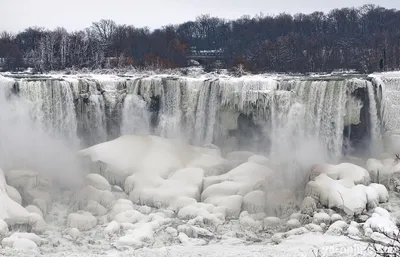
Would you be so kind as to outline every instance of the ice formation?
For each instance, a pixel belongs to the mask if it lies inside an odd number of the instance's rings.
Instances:
[[[56,153],[23,148],[24,142],[14,135],[7,142],[17,141],[15,145],[0,144],[0,153],[13,153],[0,155],[0,166],[5,166],[5,172],[0,170],[0,238],[3,248],[49,254],[56,248],[67,251],[73,246],[102,251],[165,247],[177,244],[196,246],[220,244],[244,245],[250,242],[267,242],[284,244],[296,238],[315,233],[324,237],[347,235],[355,239],[366,237],[385,243],[384,233],[398,233],[392,212],[393,207],[386,204],[399,189],[397,154],[400,142],[396,124],[400,124],[396,114],[398,80],[384,74],[372,76],[368,79],[348,77],[322,77],[316,78],[251,76],[236,78],[222,76],[193,78],[161,75],[112,76],[108,75],[60,76],[28,78],[8,74],[0,77],[1,104],[12,115],[0,116],[2,125],[17,120],[22,127],[33,127],[32,132],[17,126],[15,134],[44,140],[43,149],[54,143]],[[55,194],[58,185],[67,186],[73,177],[78,179],[66,200]],[[74,155],[77,148],[82,167],[66,164],[76,161]],[[0,124],[0,139],[11,130]],[[344,163],[342,154],[360,154],[347,157]],[[369,145],[357,145],[366,141]],[[372,157],[366,162],[362,159]]]

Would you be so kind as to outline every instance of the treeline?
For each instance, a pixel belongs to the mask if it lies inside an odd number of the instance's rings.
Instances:
[[[327,72],[339,69],[353,69],[363,72],[396,69],[400,68],[400,11],[371,5],[366,5],[359,8],[350,8],[336,9],[326,14],[321,12],[291,15],[285,13],[274,16],[243,17],[237,20],[227,20],[205,15],[199,17],[195,20],[178,25],[170,25],[151,31],[147,28],[138,28],[128,25],[119,25],[111,20],[103,20],[93,23],[91,27],[81,31],[69,32],[63,28],[52,30],[34,27],[29,28],[17,34],[3,32],[0,36],[0,60],[6,70],[13,70],[28,66],[33,67],[40,71],[87,68],[92,69],[102,68],[143,67],[170,68],[184,67],[188,65],[187,57],[193,48],[200,50],[223,50],[223,60],[219,63],[220,67],[231,68],[240,66],[247,70],[255,72],[269,71],[284,72]]]

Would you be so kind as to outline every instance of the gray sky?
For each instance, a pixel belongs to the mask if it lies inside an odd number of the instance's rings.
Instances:
[[[78,30],[90,26],[92,22],[103,18],[115,20],[118,24],[129,24],[138,27],[144,27],[157,28],[169,24],[176,24],[193,19],[200,14],[208,14],[228,19],[237,18],[244,15],[253,15],[261,13],[272,14],[283,12],[295,13],[299,12],[308,13],[315,11],[328,11],[335,8],[358,6],[369,3],[376,4],[388,8],[395,8],[400,9],[400,0],[61,0],[0,0],[0,31],[4,30],[16,32],[31,26],[39,26],[52,29],[59,26],[64,27],[68,30]]]

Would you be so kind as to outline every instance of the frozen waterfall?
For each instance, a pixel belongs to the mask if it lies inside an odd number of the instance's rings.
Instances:
[[[228,150],[247,150],[279,156],[287,154],[302,154],[306,151],[313,151],[320,156],[327,155],[332,159],[340,157],[343,152],[352,154],[365,147],[366,141],[370,148],[368,154],[373,155],[377,153],[381,143],[382,132],[398,127],[397,118],[393,118],[396,108],[396,91],[400,84],[395,81],[374,78],[372,82],[367,78],[333,77],[282,77],[248,76],[239,78],[229,77],[202,77],[198,78],[160,75],[147,76],[139,74],[135,76],[87,75],[83,76],[23,77],[9,75],[0,77],[0,86],[4,92],[11,90],[28,104],[29,114],[33,121],[55,137],[66,139],[70,143],[86,146],[106,141],[127,133],[151,134],[180,139],[195,145],[200,145],[212,143]]]

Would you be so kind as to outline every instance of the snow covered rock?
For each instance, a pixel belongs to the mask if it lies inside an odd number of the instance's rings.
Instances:
[[[349,236],[356,237],[360,237],[361,235],[361,233],[359,229],[355,226],[350,225],[347,230],[348,231],[346,231]]]
[[[263,165],[268,167],[270,163],[268,158],[264,156],[258,155],[252,155],[254,156],[249,157],[248,162],[253,162],[258,164]]]
[[[263,220],[263,224],[264,230],[275,230],[279,229],[282,225],[282,220],[277,217],[268,217]]]
[[[116,201],[116,202],[111,209],[111,210],[108,215],[109,216],[109,220],[113,220],[116,215],[125,211],[133,211],[134,209],[132,201],[125,199],[120,199]]]
[[[255,220],[246,212],[242,212],[239,218],[239,222],[245,231],[249,231],[256,232],[256,233],[262,230],[263,228],[263,221]]]
[[[265,194],[262,190],[258,190],[250,192],[243,197],[242,211],[246,211],[251,214],[252,213],[261,213],[265,211],[266,199]]]
[[[289,220],[286,224],[286,227],[290,230],[301,227],[301,224],[299,220],[295,219],[293,219]]]
[[[338,180],[333,179],[324,173],[317,176],[306,185],[306,196],[309,196],[313,198],[324,206],[329,208],[333,208],[335,207],[343,210],[348,215],[360,214],[364,211],[375,207],[379,204],[380,200],[386,198],[382,195],[383,191],[378,191],[372,186],[366,186],[361,184],[355,185],[354,181],[359,183],[369,181],[366,177],[362,176],[362,170],[356,169],[355,175],[348,175]],[[348,173],[351,174],[353,170],[349,170]]]
[[[335,223],[337,221],[343,220],[342,216],[338,214],[333,214],[330,219],[331,219],[331,223]]]
[[[29,223],[29,217],[30,215],[28,211],[19,204],[10,198],[7,193],[6,181],[4,176],[4,172],[0,169],[0,220],[4,221],[9,225]]]
[[[102,216],[106,214],[108,212],[106,208],[97,202],[90,199],[85,209],[87,211],[91,213],[92,215],[97,216]]]
[[[147,206],[141,206],[138,211],[143,214],[146,215],[150,214],[152,210],[151,207]]]
[[[313,223],[320,225],[323,223],[328,224],[330,224],[331,218],[327,213],[319,212],[321,213],[318,213],[314,214],[313,219]]]
[[[315,200],[314,199],[310,197],[305,197],[303,201],[300,208],[301,212],[301,213],[306,214],[312,216],[317,209],[317,205]]]
[[[332,224],[331,225],[327,231],[326,234],[331,235],[335,235],[339,236],[343,234],[348,228],[348,224],[345,222],[341,220],[337,221]]]
[[[144,215],[139,212],[135,210],[129,210],[127,211],[121,212],[114,216],[114,220],[119,223],[136,223],[143,219],[144,217]]]
[[[22,203],[22,198],[19,192],[18,191],[18,190],[11,186],[7,185],[6,186],[6,192],[9,197],[16,202],[21,205]]]
[[[37,172],[30,170],[10,170],[5,174],[8,185],[13,187],[18,190],[22,197],[23,203],[28,204],[33,204],[33,199],[41,199],[45,201],[48,207],[52,201],[50,192],[51,186],[51,181],[48,179],[41,176]]]
[[[78,212],[69,214],[67,219],[68,225],[68,226],[72,228],[76,228],[81,231],[86,231],[91,229],[96,226],[97,222],[97,220],[91,213],[87,212],[80,211]]]
[[[39,249],[36,243],[29,239],[23,238],[9,239],[11,238],[4,238],[2,242],[3,247],[9,247],[14,249],[17,250],[25,252],[32,252],[39,253]]]
[[[225,215],[226,219],[237,219],[239,216],[241,212],[243,204],[243,197],[239,195],[232,195],[230,196],[217,196],[208,198],[203,202],[208,203],[209,203],[215,206],[224,208],[223,209],[223,214]],[[215,213],[218,209],[215,209],[213,212]]]
[[[86,186],[92,186],[97,189],[111,191],[111,186],[109,182],[102,176],[98,174],[92,174],[94,173],[90,174],[89,174],[85,177],[84,182]]]
[[[115,198],[111,191],[107,190],[103,190],[97,189],[91,185],[87,185],[89,186],[86,186],[80,191],[78,195],[79,209],[83,209],[87,208],[88,204],[92,201],[96,202],[103,206],[103,207],[107,209],[111,208],[115,202]]]
[[[323,231],[322,227],[321,226],[316,224],[310,223],[311,224],[307,224],[303,227],[305,228],[311,232],[317,232],[322,233]]]
[[[120,224],[118,222],[114,221],[110,222],[107,226],[104,231],[105,234],[109,236],[112,236],[117,233],[120,229]]]
[[[177,237],[178,236],[178,232],[175,228],[171,227],[167,227],[165,230],[168,234],[174,237]]]
[[[341,163],[336,165],[328,164],[317,164],[312,167],[310,175],[310,179],[311,181],[323,173],[334,180],[341,180],[345,183],[354,183],[356,186],[357,184],[368,185],[370,182],[370,178],[369,174],[367,170],[359,166],[349,163]]]
[[[9,231],[8,226],[6,222],[0,219],[0,237],[2,237],[6,236]]]
[[[39,215],[43,218],[44,217],[42,212],[37,206],[33,205],[29,205],[24,208],[30,213],[35,213]]]
[[[137,204],[146,205],[159,208],[166,208],[172,204],[178,197],[186,197],[194,199],[199,202],[204,175],[204,170],[200,168],[185,168],[174,171],[176,172],[171,171],[171,175],[166,179],[159,177],[154,180],[154,174],[151,178],[148,174],[142,172],[136,173],[127,179],[125,183],[125,188],[134,188],[130,193],[130,199]]]
[[[21,250],[27,252],[33,251],[34,252],[38,252],[38,246],[40,246],[45,242],[40,237],[32,233],[25,233],[17,232],[8,237],[3,239],[1,243],[3,247],[9,247],[17,250]]]
[[[75,241],[76,240],[80,237],[81,233],[77,228],[71,228],[68,232],[68,234],[72,239],[73,240]]]

